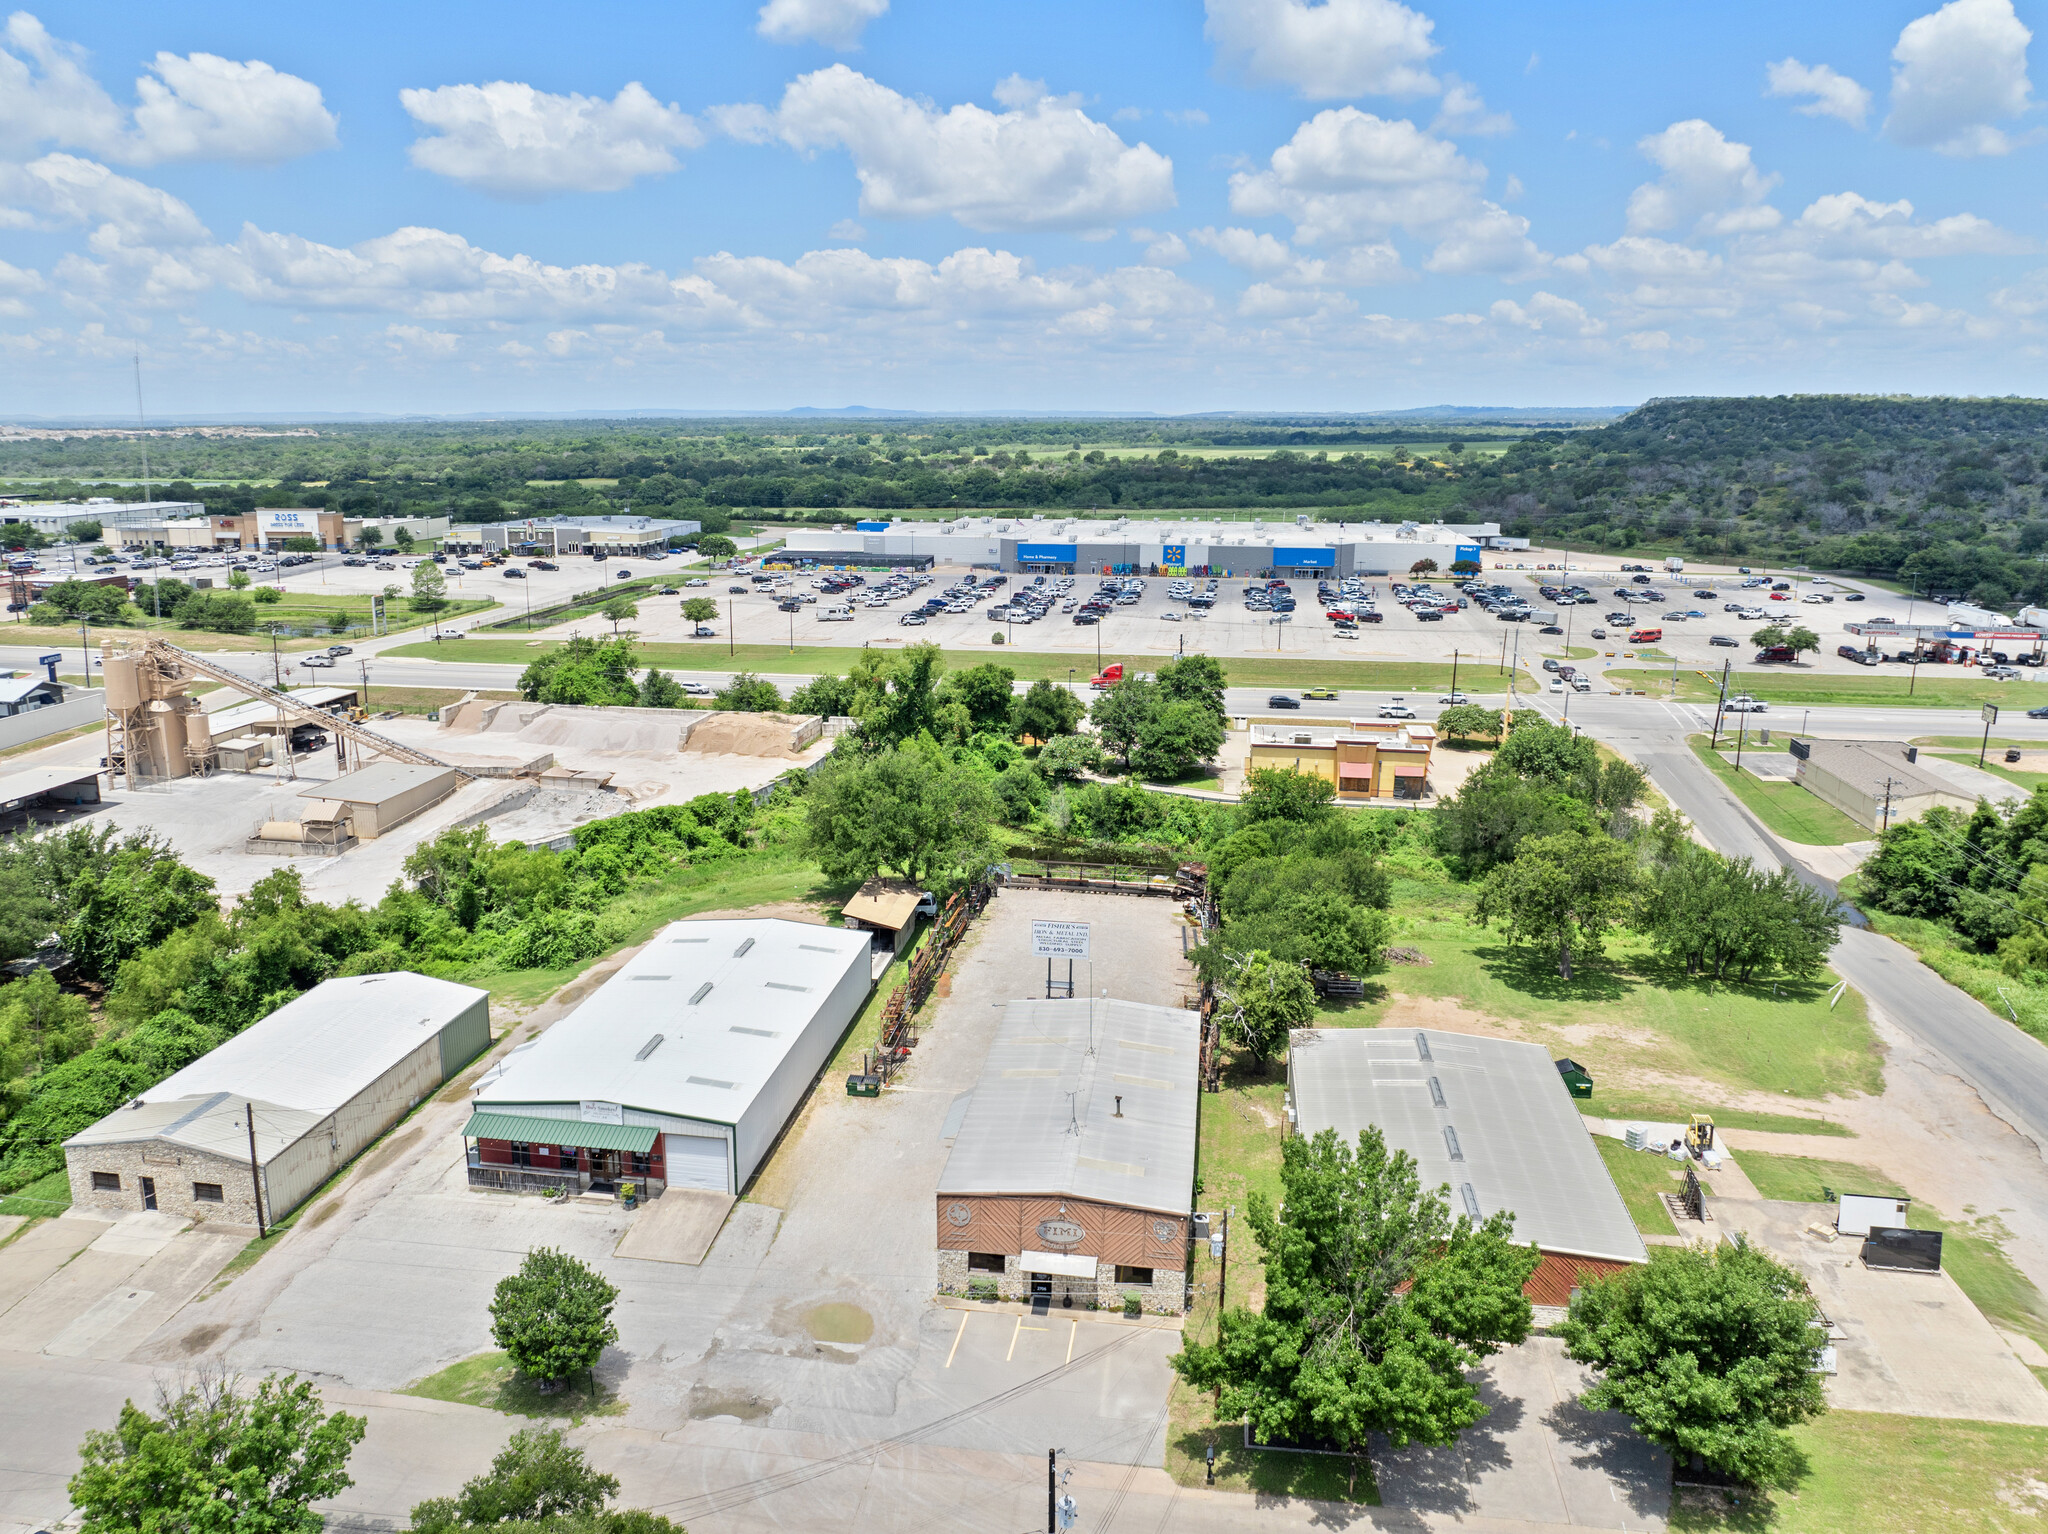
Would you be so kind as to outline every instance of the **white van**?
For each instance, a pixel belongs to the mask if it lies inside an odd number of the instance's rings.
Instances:
[[[817,620],[823,622],[852,621],[853,615],[850,606],[841,605],[837,606],[820,606],[817,612]]]

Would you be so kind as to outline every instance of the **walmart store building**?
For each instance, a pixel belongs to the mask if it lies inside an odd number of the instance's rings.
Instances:
[[[1484,549],[1501,542],[1498,524],[1249,522],[1021,517],[965,517],[942,522],[874,521],[828,532],[795,533],[780,558],[826,566],[898,565],[929,560],[941,566],[978,567],[1025,574],[1182,574],[1222,578],[1402,576],[1424,558],[1446,571],[1458,560],[1481,561]]]

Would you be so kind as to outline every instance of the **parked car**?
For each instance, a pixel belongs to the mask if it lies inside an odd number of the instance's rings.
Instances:
[[[925,626],[929,620],[922,612],[909,612],[901,615],[899,619],[899,626]]]

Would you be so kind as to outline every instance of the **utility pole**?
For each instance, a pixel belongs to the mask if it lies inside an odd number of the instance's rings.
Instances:
[[[1895,780],[1888,776],[1884,783],[1885,796],[1880,827],[1881,837],[1888,828],[1891,791]]]
[[[245,1114],[247,1122],[250,1168],[252,1176],[252,1187],[260,1240],[268,1235],[264,1213],[260,1168],[258,1161],[254,1128],[253,1104],[245,1101]]]
[[[89,689],[93,686],[92,667],[92,659],[88,631],[89,618],[80,618],[82,656],[84,663],[85,686]]]
[[[1047,1534],[1057,1534],[1057,1461],[1058,1449],[1048,1449],[1048,1473]]]
[[[1457,682],[1459,658],[1459,652],[1454,649],[1453,656],[1453,673],[1451,689],[1451,693],[1455,697],[1457,693]]]
[[[1710,749],[1718,749],[1718,732],[1724,716],[1727,694],[1731,673],[1732,661],[1724,659],[1724,670],[1720,685],[1715,716],[1710,739]]]

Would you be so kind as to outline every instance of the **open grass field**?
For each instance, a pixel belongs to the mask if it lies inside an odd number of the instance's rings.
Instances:
[[[2006,1534],[2037,1527],[2048,1514],[2048,1428],[1835,1411],[1791,1430],[1809,1468],[1792,1489],[1755,1496],[1746,1493],[1738,1504],[1719,1492],[1686,1491],[1674,1502],[1669,1527],[1677,1534],[1877,1534]]]
[[[1999,682],[1983,678],[1974,668],[1921,667],[1916,681],[1905,667],[1890,666],[1849,675],[1797,668],[1769,667],[1734,671],[1729,680],[1729,696],[1745,691],[1773,705],[1892,707],[1977,707],[1989,701],[2006,710],[2048,705],[2048,682]],[[1720,695],[1721,674],[1680,667],[1677,673],[1677,696],[1681,701],[1712,702]],[[1608,673],[1609,679],[1669,696],[1671,670],[1615,669]]]
[[[1676,1191],[1680,1185],[1676,1166],[1666,1158],[1628,1149],[1622,1142],[1605,1135],[1593,1136],[1595,1146],[1614,1181],[1638,1230],[1646,1234],[1676,1235],[1676,1227],[1661,1199],[1662,1193]]]
[[[1313,660],[1302,657],[1224,657],[1229,685],[1296,689],[1318,685],[1373,691],[1450,691],[1454,669],[1451,664],[1428,662]],[[844,673],[863,652],[851,646],[797,645],[738,645],[707,641],[701,644],[645,643],[635,647],[638,663],[677,670],[750,671],[766,675]],[[1012,668],[1020,680],[1084,684],[1095,671],[1093,655],[1007,650],[1000,652],[946,651],[949,669],[962,669],[991,662]],[[560,641],[470,636],[453,646],[418,643],[383,651],[386,656],[525,666]],[[1458,688],[1476,693],[1505,692],[1508,678],[1492,664],[1467,662],[1455,668]],[[1164,658],[1158,655],[1119,655],[1105,651],[1104,664],[1122,660],[1135,669],[1154,669]],[[1530,680],[1523,676],[1520,690],[1533,690]]]
[[[1818,1203],[1825,1202],[1824,1187],[1835,1191],[1879,1195],[1905,1196],[1906,1190],[1872,1168],[1841,1161],[1746,1150],[1736,1158],[1763,1199]]]
[[[1873,833],[1796,783],[1766,782],[1738,769],[1716,752],[1707,749],[1707,736],[1695,735],[1688,738],[1695,755],[1769,830],[1790,841],[1810,845],[1835,845],[1873,839]]]
[[[1569,984],[1559,978],[1549,955],[1511,947],[1491,930],[1473,927],[1450,902],[1435,911],[1410,902],[1404,880],[1397,887],[1397,944],[1416,947],[1432,961],[1424,966],[1398,966],[1369,982],[1367,1000],[1319,1015],[1319,1026],[1449,1026],[1526,1038],[1582,1062],[1598,1082],[1591,1112],[1658,1087],[1657,1096],[1682,1089],[1693,1107],[1714,1111],[1716,1090],[1768,1092],[1793,1110],[1831,1094],[1874,1094],[1882,1091],[1881,1055],[1860,994],[1850,989],[1831,1013],[1825,998],[1836,977],[1746,985],[1688,977],[1631,937],[1610,943],[1605,961],[1580,966]]]

